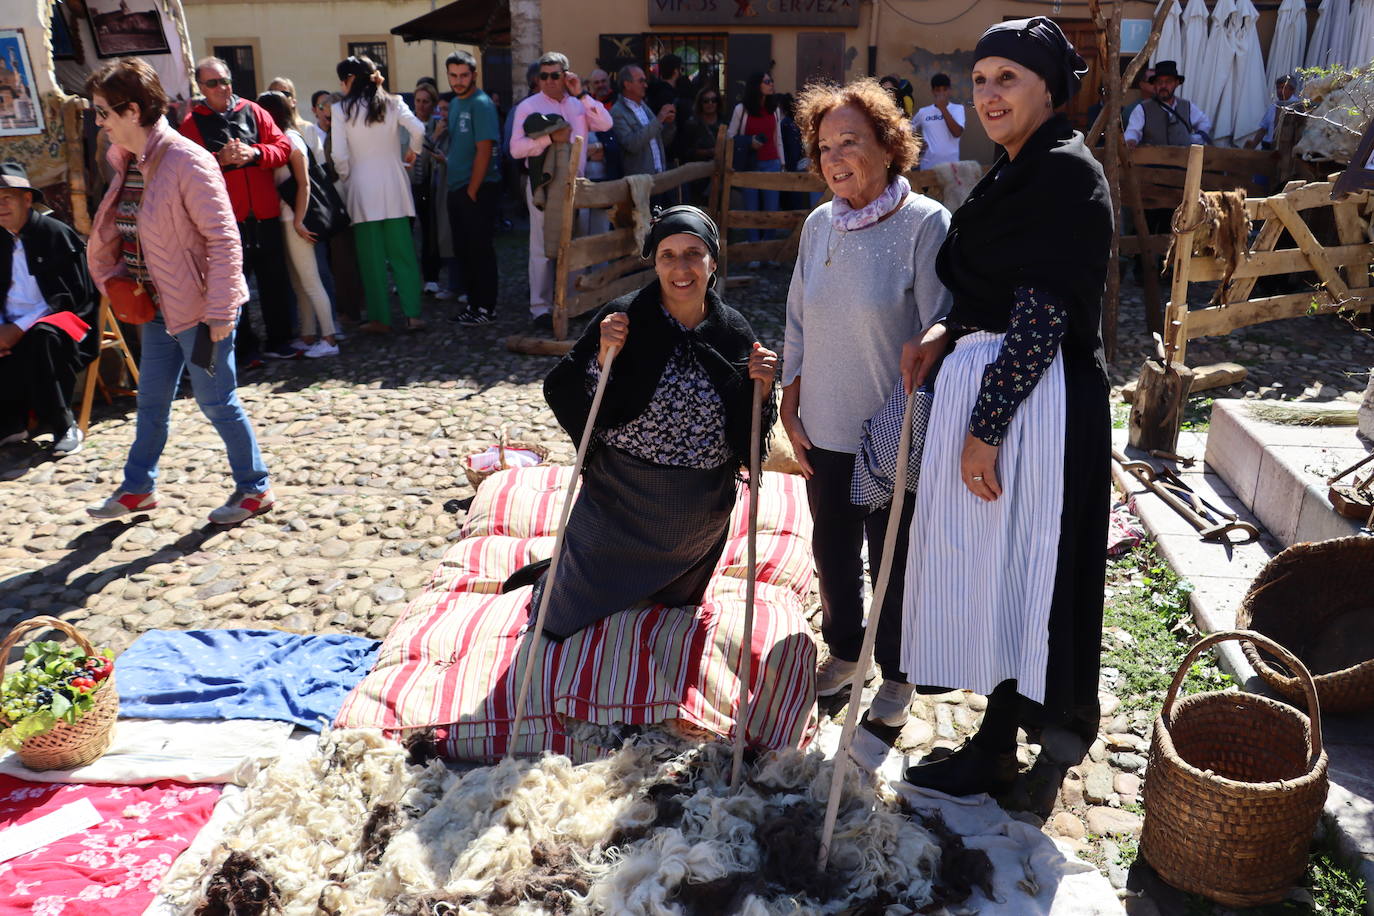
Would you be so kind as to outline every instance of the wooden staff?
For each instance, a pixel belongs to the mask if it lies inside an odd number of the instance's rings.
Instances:
[[[730,788],[736,788],[740,778],[746,741],[747,724],[751,714],[752,645],[757,561],[756,557],[758,505],[761,469],[760,452],[761,420],[765,383],[756,379],[754,383],[751,428],[747,549],[747,575],[746,579],[744,637],[741,647],[738,676],[740,694],[737,706],[736,730]]]
[[[530,639],[531,643],[529,654],[521,679],[515,710],[515,716],[506,752],[507,757],[512,756],[518,740],[534,667],[538,654],[549,601],[555,583],[563,543],[576,489],[604,393],[618,347],[612,345],[608,349],[576,455],[572,473],[567,486],[561,516],[538,610]]]
[[[883,548],[880,573],[871,603],[860,654],[850,687],[850,697],[840,742],[834,761],[829,795],[818,857],[818,870],[824,872],[827,865],[845,773],[849,762],[849,752],[858,719],[858,709],[875,645],[877,625],[890,581],[896,542],[906,495],[906,484],[912,433],[912,418],[916,395],[914,390],[907,397],[899,440],[894,491]]]

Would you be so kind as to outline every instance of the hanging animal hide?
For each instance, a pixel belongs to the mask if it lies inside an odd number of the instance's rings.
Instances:
[[[1196,257],[1210,257],[1223,267],[1223,276],[1212,299],[1213,303],[1221,302],[1233,274],[1241,262],[1248,259],[1250,222],[1245,205],[1246,196],[1244,190],[1200,192],[1197,204],[1199,214],[1191,224],[1185,224],[1184,217],[1185,208],[1181,205],[1174,215],[1169,249],[1166,255],[1166,264],[1172,256],[1178,233],[1193,229],[1192,255]]]

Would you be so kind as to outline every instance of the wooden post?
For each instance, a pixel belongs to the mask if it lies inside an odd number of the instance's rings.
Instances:
[[[1122,143],[1120,153],[1127,204],[1131,212],[1136,236],[1140,245],[1137,261],[1141,275],[1146,313],[1147,327],[1151,332],[1162,335],[1164,322],[1163,310],[1164,306],[1161,298],[1157,263],[1145,214],[1139,176],[1132,159],[1132,151]]]
[[[1171,8],[1170,3],[1159,4],[1152,21],[1151,32],[1144,46],[1130,62],[1121,78],[1121,84],[1128,87],[1133,85],[1138,74],[1151,58],[1159,42],[1164,22]],[[1107,110],[1105,106],[1085,135],[1085,145],[1090,149],[1094,147],[1107,122]]]
[[[726,125],[721,125],[718,130],[715,148],[714,169],[710,182],[707,200],[707,209],[719,228],[723,225],[723,211],[720,200],[723,167],[725,162],[729,143]]]
[[[1192,387],[1193,372],[1178,362],[1161,363],[1153,359],[1147,359],[1142,367],[1128,420],[1128,441],[1131,447],[1146,451],[1157,450],[1175,452],[1182,419],[1182,411]]]
[[[1108,359],[1114,358],[1117,346],[1117,331],[1121,281],[1119,259],[1122,209],[1120,151],[1123,145],[1120,120],[1122,90],[1119,65],[1121,21],[1123,8],[1122,0],[1113,0],[1110,17],[1107,23],[1106,45],[1107,96],[1104,111],[1106,118],[1106,174],[1112,203],[1113,231],[1107,270],[1102,326],[1105,354]]]
[[[1199,217],[1198,206],[1201,185],[1204,147],[1195,143],[1190,147],[1182,203],[1178,212],[1183,232],[1174,231],[1173,273],[1170,302],[1166,310],[1165,343],[1166,360],[1184,363],[1186,354],[1189,274],[1196,223]]]
[[[91,229],[91,221],[88,204],[83,135],[84,125],[84,112],[89,104],[84,98],[76,97],[64,102],[62,111],[68,176],[67,176],[73,228],[83,236],[89,236]]]
[[[569,275],[568,248],[571,242],[575,223],[575,199],[578,165],[580,163],[584,138],[579,135],[573,139],[565,183],[561,190],[563,207],[560,215],[559,241],[555,263],[554,300],[552,321],[554,339],[563,340],[568,337],[569,320],[566,300]]]
[[[718,260],[718,278],[719,288],[724,289],[728,279],[729,253],[729,218],[731,203],[731,188],[733,176],[733,145],[726,136],[723,127],[718,137],[717,151],[719,155],[718,172],[720,176],[720,194],[718,226],[720,239],[720,256]]]

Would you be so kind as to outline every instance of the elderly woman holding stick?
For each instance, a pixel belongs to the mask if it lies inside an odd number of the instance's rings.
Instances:
[[[1085,64],[1053,20],[1036,17],[997,24],[979,39],[972,73],[975,109],[989,136],[1005,150],[954,217],[937,261],[940,278],[953,294],[953,308],[902,359],[908,386],[918,385],[942,357],[925,443],[908,557],[902,645],[902,668],[918,684],[971,689],[990,697],[978,733],[953,755],[909,768],[905,777],[914,784],[958,795],[997,790],[1015,775],[1016,738],[1023,698],[1044,706],[1039,718],[1095,734],[1109,486],[1110,420],[1100,327],[1101,303],[1114,216],[1102,170],[1065,118],[1054,111],[1076,92]]]
[[[560,423],[576,441],[588,423],[594,393],[602,373],[609,373],[578,495],[565,530],[556,578],[552,585],[542,634],[558,641],[603,618],[644,601],[673,606],[698,605],[726,542],[739,471],[748,464],[755,382],[767,384],[762,430],[769,430],[775,409],[771,392],[778,356],[759,344],[748,322],[713,289],[719,248],[718,229],[703,211],[687,205],[663,210],[653,222],[642,256],[653,261],[656,277],[642,289],[608,303],[545,381],[545,397]],[[540,578],[530,608],[538,608],[546,580]],[[538,568],[526,567],[513,580],[539,574]]]
[[[807,481],[807,495],[814,521],[813,545],[823,611],[822,633],[830,653],[816,675],[818,696],[836,694],[851,680],[859,658],[864,629],[863,542],[867,538],[871,577],[876,582],[889,511],[861,508],[851,503],[851,488],[865,420],[879,411],[898,384],[903,343],[915,340],[948,311],[950,298],[935,274],[934,259],[949,226],[949,212],[937,202],[912,192],[902,173],[916,162],[920,147],[888,94],[872,79],[843,86],[812,86],[801,95],[798,116],[807,158],[835,196],[807,217],[789,291],[784,356],[782,421]],[[902,672],[900,659],[901,587],[911,509],[909,501],[900,522],[892,582],[879,613],[876,654],[884,679],[868,719],[895,729],[904,724],[913,689]]]

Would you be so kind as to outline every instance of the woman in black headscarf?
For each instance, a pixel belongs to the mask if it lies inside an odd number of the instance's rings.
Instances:
[[[1095,733],[1109,487],[1110,418],[1100,330],[1101,303],[1114,216],[1102,169],[1057,109],[1077,90],[1085,65],[1053,20],[1037,16],[992,26],[977,44],[973,74],[975,108],[986,131],[1005,151],[956,213],[936,262],[938,274],[954,298],[949,316],[903,354],[906,385],[918,385],[942,357],[927,435],[909,551],[903,626],[903,669],[915,684],[972,689],[990,697],[978,734],[951,756],[907,769],[909,782],[959,795],[999,789],[1015,776],[1016,733],[1024,698],[1044,706],[1041,721],[1067,725],[1085,735]]]
[[[545,635],[558,641],[606,616],[644,601],[675,607],[699,604],[726,542],[739,472],[749,461],[753,379],[769,384],[761,426],[765,440],[777,413],[772,390],[778,361],[776,353],[761,346],[746,318],[725,303],[714,289],[719,246],[717,227],[701,209],[686,205],[669,208],[654,219],[642,256],[653,259],[656,276],[645,288],[609,302],[545,380],[545,397],[561,425],[576,442],[587,424],[593,393],[612,346],[619,348],[598,414],[577,500],[570,516],[544,628]],[[542,579],[530,603],[532,616],[538,606]]]

